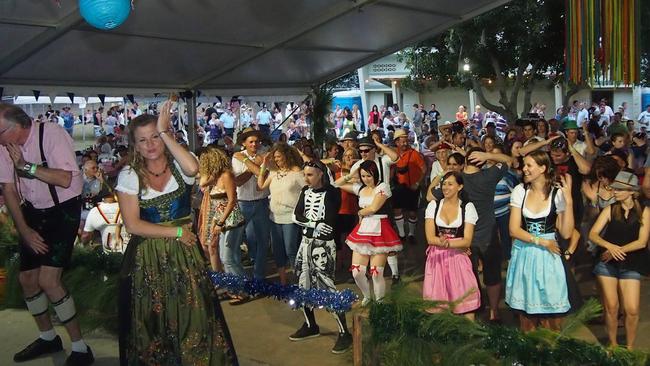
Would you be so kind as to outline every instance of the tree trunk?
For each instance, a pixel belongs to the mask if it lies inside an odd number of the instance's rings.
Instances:
[[[586,88],[586,85],[582,84],[575,84],[570,82],[566,82],[563,89],[567,90],[563,95],[562,102],[563,110],[561,114],[561,118],[567,117],[570,107],[569,102],[570,98],[581,90]],[[568,86],[568,91],[567,89]]]
[[[481,105],[485,107],[489,110],[496,112],[501,115],[507,120],[509,124],[514,124],[514,122],[517,118],[517,114],[515,110],[513,114],[513,111],[508,107],[504,106],[500,106],[489,101],[487,99],[484,94],[483,87],[478,80],[473,78],[472,80],[472,85],[473,89],[477,96]],[[501,103],[501,100],[498,102]]]

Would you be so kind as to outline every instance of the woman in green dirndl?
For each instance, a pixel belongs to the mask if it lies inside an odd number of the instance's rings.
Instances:
[[[124,257],[120,279],[120,365],[155,365],[166,366],[189,365],[237,365],[237,359],[224,316],[208,276],[208,265],[190,225],[190,192],[199,166],[196,158],[176,142],[170,130],[170,116],[171,100],[163,104],[160,116],[141,115],[129,123],[130,164],[120,172],[117,185],[120,208],[127,231],[132,235]]]

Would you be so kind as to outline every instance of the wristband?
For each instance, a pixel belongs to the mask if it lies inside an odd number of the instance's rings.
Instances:
[[[540,240],[539,236],[536,236],[536,234],[533,238],[533,243],[536,245],[540,245]]]
[[[215,225],[219,227],[223,227],[225,224],[225,222],[216,222]]]
[[[165,131],[160,131],[158,132],[160,136],[167,134],[167,135],[169,134],[169,130],[163,130]]]
[[[29,172],[30,175],[34,176],[36,172],[38,165],[36,164],[31,164]]]
[[[177,238],[181,238],[183,233],[183,231],[182,227],[178,226],[180,227],[177,227],[177,231],[176,236]]]
[[[248,157],[245,157],[242,161],[242,163],[245,163],[247,161],[252,160]]]

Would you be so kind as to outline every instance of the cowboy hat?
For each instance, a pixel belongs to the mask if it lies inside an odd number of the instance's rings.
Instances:
[[[393,139],[394,140],[396,140],[402,137],[408,137],[408,136],[407,132],[403,129],[398,129],[394,132]]]
[[[441,131],[444,129],[451,129],[453,127],[453,123],[450,121],[445,121],[445,122],[441,124],[438,126],[438,130]]]
[[[238,134],[237,139],[237,144],[240,145],[245,141],[248,137],[255,136],[261,141],[263,137],[262,133],[258,130],[256,130],[250,127],[248,127]]]

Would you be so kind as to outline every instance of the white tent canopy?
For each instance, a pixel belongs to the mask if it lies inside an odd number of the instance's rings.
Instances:
[[[60,6],[53,0],[0,0],[0,87],[4,88],[4,95],[30,95],[32,90],[39,90],[44,95],[64,95],[69,91],[78,96],[93,96],[97,94],[150,96],[182,90],[200,90],[206,95],[304,95],[310,87],[332,79],[507,2],[503,0],[278,0],[271,1],[135,0],[135,9],[124,24],[112,31],[101,31],[91,27],[80,16],[76,0],[60,0]]]

